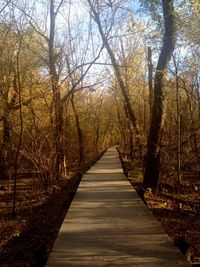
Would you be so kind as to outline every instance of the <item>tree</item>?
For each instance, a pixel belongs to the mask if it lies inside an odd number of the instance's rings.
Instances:
[[[93,19],[94,19],[98,27],[99,32],[101,36],[102,40],[103,43],[106,48],[111,60],[113,67],[115,71],[116,77],[117,80],[121,91],[124,98],[124,102],[127,113],[134,129],[135,129],[137,137],[139,134],[139,132],[136,117],[133,109],[131,105],[130,99],[127,93],[126,87],[124,82],[120,68],[117,61],[114,53],[109,43],[108,38],[105,33],[103,28],[99,13],[101,11],[97,9],[96,9],[94,4],[92,1],[88,0],[87,0],[88,4],[89,4]],[[110,23],[112,23],[111,20]],[[109,26],[112,27],[112,25]],[[115,9],[115,11],[114,14],[116,11]]]
[[[147,144],[147,153],[145,161],[145,171],[143,185],[146,188],[151,188],[155,189],[158,183],[160,168],[160,145],[161,137],[164,114],[164,77],[170,60],[175,46],[176,38],[176,19],[173,0],[162,0],[162,4],[164,21],[165,31],[163,40],[163,44],[156,69],[154,81],[154,93],[153,112],[151,120],[150,127]]]
[[[0,121],[2,124],[2,143],[0,146],[0,152],[1,156],[0,161],[0,178],[8,178],[9,174],[8,172],[11,166],[12,166],[13,158],[11,147],[12,137],[11,129],[12,127],[11,118],[12,114],[16,114],[21,108],[21,105],[25,106],[29,103],[29,99],[20,103],[19,98],[19,81],[19,77],[22,73],[19,74],[19,68],[20,62],[27,51],[26,48],[22,57],[21,52],[18,55],[19,46],[20,50],[23,44],[23,40],[22,36],[26,34],[25,31],[18,29],[18,26],[13,24],[8,25],[2,23],[0,30],[2,36],[2,40],[0,43],[0,52],[1,50],[0,59],[1,66],[0,69],[0,92],[1,108]],[[28,70],[24,71],[22,76],[26,76]]]
[[[151,47],[148,47],[147,62],[148,60],[148,77],[149,93],[149,106],[150,114],[152,114],[153,110],[152,111],[153,107],[153,70],[152,55],[152,51]]]
[[[83,138],[83,134],[80,124],[79,115],[78,115],[74,101],[74,93],[73,95],[72,93],[70,101],[71,100],[72,109],[74,114],[76,125],[77,132],[78,136],[78,144],[79,150],[78,157],[79,155],[78,166],[80,172],[82,165],[83,167],[84,159],[84,149]]]
[[[56,154],[55,155],[55,161],[54,176],[57,181],[61,176],[63,161],[63,153],[61,140],[62,136],[63,128],[63,108],[61,98],[61,94],[59,84],[59,77],[56,70],[56,65],[55,44],[55,35],[56,17],[62,4],[63,0],[61,0],[56,10],[55,9],[55,2],[56,1],[52,0],[50,2],[50,31],[48,40],[48,44],[49,66],[49,72],[51,81],[51,85],[53,94],[54,108],[55,123],[54,127],[55,149]]]

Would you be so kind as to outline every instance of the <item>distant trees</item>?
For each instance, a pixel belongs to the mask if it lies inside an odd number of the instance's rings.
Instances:
[[[13,177],[14,163],[20,136],[21,142],[17,164],[19,174],[25,170],[33,171],[46,189],[71,172],[79,170],[92,158],[108,146],[118,143],[133,167],[145,167],[144,178],[144,187],[155,188],[163,177],[172,176],[180,182],[185,169],[190,167],[198,169],[200,136],[199,127],[200,123],[199,62],[200,57],[199,46],[199,21],[197,1],[162,1],[162,5],[157,1],[140,0],[153,18],[147,17],[143,20],[131,11],[134,1],[93,1],[87,0],[78,4],[72,1],[52,0],[47,3],[42,1],[35,4],[31,1],[22,2],[6,1],[1,6],[0,32],[2,37],[0,43],[0,178]],[[20,134],[20,115],[23,122],[23,135]],[[175,47],[176,35],[178,43]]]
[[[137,151],[141,162],[142,162],[142,157],[143,151],[142,144],[140,139],[141,135],[138,121],[135,110],[131,102],[130,94],[129,89],[126,71],[130,66],[126,66],[126,63],[123,46],[123,37],[120,41],[120,37],[132,35],[131,31],[128,31],[129,25],[124,21],[120,21],[117,14],[122,7],[123,10],[124,1],[109,2],[103,1],[100,5],[98,1],[93,1],[87,0],[90,10],[91,15],[95,22],[97,26],[102,42],[106,49],[110,59],[115,75],[116,84],[114,86],[114,91],[118,87],[119,91],[123,98],[123,107],[126,118],[127,123],[125,129],[128,125],[128,132],[129,140],[128,144],[129,148],[129,155],[133,160],[133,150]],[[121,53],[122,57],[120,58],[116,51],[119,51],[119,45],[118,48],[114,46],[112,40],[114,39],[118,40],[118,43],[121,43]],[[119,23],[119,27],[116,27],[114,22],[118,17]],[[123,31],[120,33],[120,26],[125,30],[125,34]],[[123,137],[125,137],[126,133],[122,133],[123,131],[121,127],[121,132]],[[119,111],[118,113],[118,118],[120,121]],[[106,21],[104,19],[106,15]],[[112,33],[115,32],[115,34]],[[116,95],[115,98],[116,101]]]
[[[2,37],[0,45],[1,50],[0,59],[1,63],[0,76],[0,100],[1,112],[0,117],[1,149],[0,170],[1,178],[12,177],[14,156],[17,150],[17,137],[20,133],[20,126],[18,114],[20,107],[22,112],[24,127],[21,139],[22,144],[19,150],[19,158],[17,166],[20,175],[24,168],[32,169],[38,175],[45,187],[49,187],[53,183],[58,181],[62,175],[66,175],[66,169],[82,168],[85,161],[86,165],[96,154],[106,147],[110,140],[107,136],[111,130],[108,126],[104,131],[99,123],[101,112],[101,107],[96,108],[99,102],[94,101],[90,106],[87,100],[92,95],[96,95],[95,88],[99,86],[95,79],[86,81],[87,74],[102,52],[102,46],[92,43],[89,21],[83,29],[79,28],[81,21],[74,21],[70,12],[65,14],[65,30],[63,27],[65,38],[62,43],[59,38],[58,25],[58,17],[64,5],[63,1],[56,3],[52,0],[47,7],[41,3],[41,11],[44,16],[49,14],[49,25],[39,17],[35,9],[30,10],[28,6],[11,2],[7,3],[2,12],[8,8],[9,12],[14,12],[12,17],[17,19],[10,21],[6,12],[4,16],[5,20],[1,22],[1,29]],[[20,75],[21,91],[21,100],[19,100],[18,75]],[[79,43],[82,34],[88,37]],[[93,51],[92,57],[88,52],[90,47]],[[17,55],[19,43],[21,47],[20,51]],[[73,130],[75,121],[77,132]],[[90,113],[95,113],[95,122],[93,117]],[[100,99],[101,106],[105,104]],[[89,127],[91,122],[95,127]],[[105,124],[109,123],[105,117]],[[72,4],[67,3],[70,9]]]
[[[11,125],[10,124],[10,115],[13,110],[15,110],[15,106],[17,99],[18,94],[17,85],[17,78],[14,67],[14,53],[16,45],[17,40],[14,32],[11,26],[7,26],[6,24],[2,24],[0,29],[2,38],[0,46],[1,50],[1,65],[0,74],[1,72],[0,81],[0,86],[1,112],[0,119],[2,126],[2,141],[0,149],[0,170],[1,178],[8,178],[7,167],[9,163],[9,151],[11,135],[10,130]]]
[[[28,30],[20,30],[21,25],[12,24],[8,24],[5,22],[1,24],[1,34],[2,38],[0,46],[1,52],[0,59],[1,63],[0,76],[0,88],[1,112],[0,119],[2,127],[2,133],[1,156],[1,178],[8,178],[9,174],[8,170],[11,163],[14,159],[15,150],[13,146],[17,144],[17,131],[20,126],[18,114],[22,107],[27,107],[31,101],[29,97],[26,97],[22,99],[22,95],[26,95],[27,78],[31,72],[31,67],[34,68],[34,65],[27,67],[27,62],[25,58],[28,54],[28,50],[26,46],[26,39]],[[29,63],[33,62],[33,57],[29,54]],[[12,120],[14,116],[15,118],[14,123]],[[15,137],[13,136],[15,133]]]

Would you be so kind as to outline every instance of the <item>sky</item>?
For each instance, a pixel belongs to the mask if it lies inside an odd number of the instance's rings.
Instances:
[[[88,26],[89,14],[87,8],[85,4],[86,0],[82,1],[80,0],[76,0],[78,1],[72,1],[73,5],[72,3],[70,14],[71,18],[71,23],[75,25],[81,22],[80,24],[82,33],[82,35],[85,27],[85,39],[87,39],[88,35]],[[108,74],[107,69],[111,69],[110,70],[112,74],[112,70],[111,66],[107,65],[106,67],[102,65],[94,65],[91,69],[88,74],[90,80],[92,80],[97,77],[104,76],[104,72]],[[93,41],[92,41],[95,46],[96,47],[95,52],[99,51],[99,47],[101,46],[102,42],[102,41],[99,37],[98,31],[95,23],[93,20],[92,32],[93,30]],[[65,26],[68,13],[67,6],[62,8],[61,13],[58,19],[58,23],[59,22]],[[140,5],[139,4],[139,0],[129,0],[129,8],[135,12],[139,9]],[[108,56],[106,50],[104,49],[101,55],[101,56],[97,62],[102,63],[108,61]],[[90,50],[88,50],[86,56],[88,59],[88,61],[91,61],[91,58],[94,58],[91,47],[92,43],[90,41]],[[78,54],[81,49],[80,41],[76,48]],[[84,40],[82,46],[84,52],[85,50],[85,42]],[[75,36],[76,32],[76,31],[72,32]]]

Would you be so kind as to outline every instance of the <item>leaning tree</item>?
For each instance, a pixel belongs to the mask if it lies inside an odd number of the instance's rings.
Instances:
[[[176,39],[176,19],[173,0],[162,0],[162,4],[164,23],[165,33],[164,31],[163,43],[156,69],[154,80],[154,95],[152,113],[147,143],[147,152],[145,160],[145,171],[143,184],[144,188],[150,188],[155,189],[158,183],[160,168],[160,146],[162,129],[164,114],[164,79],[173,51],[175,47]]]

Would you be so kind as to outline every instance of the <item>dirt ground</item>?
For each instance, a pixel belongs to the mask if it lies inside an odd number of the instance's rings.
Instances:
[[[185,178],[182,182],[179,194],[178,189],[173,183],[173,179],[168,179],[160,183],[157,193],[153,194],[148,188],[144,194],[144,202],[152,212],[156,219],[161,222],[167,234],[173,239],[175,244],[188,259],[193,266],[200,266],[200,180],[194,179],[189,179]],[[142,181],[143,177],[141,169],[130,171],[131,169],[128,162],[123,162],[124,170],[130,182],[137,191],[139,192],[142,186]]]
[[[1,267],[44,267],[61,225],[73,198],[81,178],[81,174],[75,174],[74,171],[69,173],[69,177],[64,179],[59,182],[59,185],[52,186],[50,191],[47,193],[41,186],[36,177],[23,177],[17,179],[17,195],[16,216],[12,216],[13,185],[13,181],[5,180],[0,180],[0,264]],[[101,157],[104,152],[103,152],[98,155],[98,157],[86,163],[80,172],[83,174]]]
[[[41,267],[45,265],[48,255],[51,250],[53,244],[72,199],[75,191],[80,181],[80,177],[76,176],[65,182],[62,188],[48,197],[43,194],[30,198],[38,203],[27,208],[22,208],[18,207],[18,214],[16,218],[14,218],[8,213],[1,214],[0,221],[1,240],[0,251],[0,266],[15,267],[19,266],[34,267]]]

